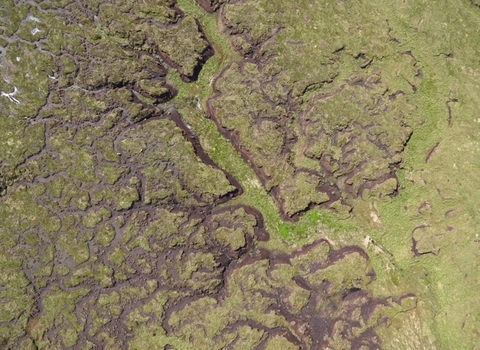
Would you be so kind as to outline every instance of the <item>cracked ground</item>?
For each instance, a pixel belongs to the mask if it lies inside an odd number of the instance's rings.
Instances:
[[[480,26],[480,10],[476,1],[442,1],[442,5],[410,0],[401,4],[380,0],[368,4],[358,1],[266,1],[262,0],[28,1],[14,0],[0,3],[0,293],[0,348],[11,349],[477,349],[479,336],[478,283],[477,185],[479,144],[477,30]]]

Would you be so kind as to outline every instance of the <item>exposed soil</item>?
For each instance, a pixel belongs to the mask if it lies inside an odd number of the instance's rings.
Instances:
[[[170,67],[177,70],[180,74],[181,79],[185,82],[189,82],[196,81],[201,70],[203,66],[208,59],[214,55],[214,50],[212,46],[209,42],[200,24],[196,18],[195,21],[200,35],[200,39],[206,42],[207,44],[206,48],[202,51],[198,53],[200,57],[197,61],[192,74],[186,74],[183,69],[182,66],[177,63],[167,54],[163,52],[161,46],[157,52],[158,56],[162,58]]]
[[[292,344],[297,346],[301,349],[322,349],[332,344],[329,339],[340,337],[351,344],[351,348],[360,348],[365,345],[370,349],[380,349],[381,342],[371,327],[359,332],[363,324],[368,324],[378,313],[382,308],[391,307],[395,304],[401,304],[401,298],[397,301],[376,299],[372,298],[370,294],[361,288],[354,287],[332,293],[336,286],[327,280],[313,285],[300,276],[292,278],[297,286],[310,294],[308,303],[298,311],[294,311],[291,306],[284,301],[289,292],[281,287],[270,292],[260,291],[261,297],[267,300],[276,300],[266,310],[284,318],[294,328],[268,327],[252,320],[240,320],[226,327],[230,332],[246,325],[264,332],[263,341],[254,349],[263,349],[270,340],[280,334]],[[285,264],[292,265],[292,260],[304,257],[320,246],[325,245],[329,246],[331,250],[326,261],[319,263],[312,259],[311,265],[305,265],[301,268],[312,274],[317,271],[330,269],[351,254],[358,254],[362,259],[369,260],[364,251],[358,247],[347,247],[337,250],[332,249],[327,241],[321,240],[288,255],[278,255],[264,250],[256,254],[251,251],[226,269],[224,287],[215,297],[218,303],[223,304],[228,300],[230,280],[234,278],[237,269],[248,269],[249,264],[253,266],[264,261],[269,261],[267,275],[270,275]],[[167,318],[174,312],[180,312],[186,308],[190,301],[199,300],[194,298],[175,306],[167,311]],[[375,273],[368,273],[367,279],[375,280]],[[338,324],[343,324],[339,333]],[[360,315],[360,319],[353,315]],[[234,346],[235,342],[228,345]]]
[[[451,99],[450,99],[445,102],[448,111],[448,115],[447,122],[449,127],[451,127],[453,122],[453,114],[451,106],[451,104],[458,102],[459,101],[455,98]]]
[[[16,183],[7,184],[1,177],[3,232],[8,239],[7,260],[16,264],[8,267],[19,280],[16,292],[26,299],[4,300],[17,314],[1,320],[0,342],[9,348],[104,348],[127,349],[137,341],[165,341],[164,348],[174,348],[167,338],[201,342],[205,340],[224,341],[226,350],[240,344],[242,326],[261,334],[254,349],[266,349],[277,338],[303,349],[320,349],[346,343],[353,349],[381,347],[374,328],[384,321],[383,309],[397,307],[402,301],[374,298],[367,287],[376,277],[366,253],[356,245],[336,249],[323,239],[288,254],[258,248],[260,242],[270,239],[259,210],[245,205],[227,205],[244,192],[239,182],[225,170],[219,168],[203,150],[197,137],[175,108],[176,87],[167,84],[166,77],[173,68],[186,83],[196,80],[204,63],[215,53],[198,20],[187,16],[170,0],[154,6],[134,3],[70,4],[61,9],[32,4],[42,17],[59,19],[48,33],[63,33],[57,48],[47,36],[34,42],[34,50],[44,53],[54,62],[45,98],[39,102],[36,114],[21,118],[30,127],[41,126],[38,151],[20,154]],[[226,24],[228,34],[251,42],[238,69],[243,74],[253,67],[258,70],[257,80],[241,81],[253,93],[260,95],[266,114],[252,112],[252,130],[262,140],[276,132],[279,136],[270,140],[275,150],[251,148],[243,131],[225,125],[216,103],[228,95],[218,87],[232,67],[227,67],[213,83],[216,94],[208,100],[208,117],[214,120],[221,134],[229,139],[275,199],[284,218],[292,221],[317,204],[328,208],[341,201],[347,208],[349,195],[355,197],[394,177],[410,132],[400,121],[402,135],[398,149],[390,149],[385,130],[370,133],[378,124],[350,122],[333,130],[316,117],[315,104],[327,103],[349,89],[356,92],[379,87],[380,81],[368,73],[324,94],[316,94],[302,111],[303,97],[284,87],[279,97],[265,91],[277,84],[282,75],[266,73],[276,56],[265,51],[282,28],[275,28],[258,42]],[[399,91],[375,102],[368,110],[369,101],[357,100],[353,103],[375,121],[405,95]],[[369,162],[360,153],[365,142],[384,159],[375,177],[365,173]],[[197,0],[209,12],[215,12],[225,1]],[[314,168],[298,165],[294,155],[302,146],[301,156],[316,164]],[[300,190],[313,197],[292,204],[288,195]],[[224,315],[210,340],[204,335],[212,333],[214,312]],[[333,81],[333,76],[321,83],[305,86],[301,95]],[[314,145],[325,138],[331,147],[318,153]],[[359,56],[361,70],[369,68],[373,60]],[[277,166],[290,175],[280,182],[275,171]],[[32,138],[26,126],[18,143]],[[267,158],[273,163],[260,163]],[[21,44],[24,39],[13,36]]]
[[[262,29],[264,34],[258,34],[259,29],[242,17],[245,4],[241,2],[224,6],[219,12],[222,30],[231,37],[231,44],[243,57],[243,61],[227,66],[213,82],[214,94],[207,102],[207,116],[214,120],[220,133],[230,140],[242,157],[253,169],[269,193],[274,197],[285,220],[296,221],[305,212],[315,206],[331,208],[338,202],[348,211],[351,206],[349,199],[363,196],[364,191],[368,189],[370,194],[395,196],[398,190],[396,171],[403,166],[403,151],[413,131],[405,122],[405,118],[413,109],[404,90],[390,90],[378,69],[373,69],[375,61],[362,52],[353,57],[358,63],[359,70],[354,72],[344,81],[337,81],[336,62],[345,59],[348,55],[344,47],[333,49],[330,61],[320,64],[318,69],[332,70],[328,76],[300,87],[297,81],[289,85],[281,82],[288,81],[295,68],[279,65],[280,60],[275,50],[283,45],[304,46],[302,41],[285,39],[280,25]],[[416,86],[411,82],[422,78],[422,73],[418,68],[418,62],[411,52],[398,52],[399,57],[413,74],[408,83],[415,92]],[[277,40],[281,32],[286,42],[282,44]],[[237,109],[234,114],[227,106],[234,104]],[[268,15],[260,13],[258,18]],[[304,56],[304,60],[315,59]]]
[[[228,2],[225,0],[196,0],[199,5],[209,13],[213,13],[218,10],[221,5],[226,2]]]
[[[425,158],[425,163],[429,163],[428,162],[435,151],[440,144],[440,141],[436,143],[428,152]]]
[[[284,219],[295,221],[305,212],[317,205],[328,208],[339,199],[343,205],[349,206],[345,198],[361,196],[366,189],[371,189],[389,179],[396,179],[395,171],[401,166],[400,161],[396,161],[388,146],[376,140],[370,140],[383,154],[383,158],[392,160],[386,169],[379,169],[378,173],[374,179],[365,178],[358,186],[352,183],[352,179],[361,178],[368,162],[363,160],[356,164],[350,164],[348,160],[357,150],[354,145],[355,139],[351,140],[341,148],[342,153],[337,162],[326,149],[318,162],[320,171],[304,168],[299,168],[290,163],[293,173],[290,178],[294,177],[300,173],[307,173],[319,179],[320,184],[310,190],[327,195],[328,199],[318,203],[313,202],[307,203],[303,209],[298,209],[292,212],[286,209],[282,186],[272,186],[273,176],[266,173],[265,166],[257,166],[257,156],[250,150],[242,136],[241,132],[227,129],[218,115],[218,111],[214,106],[215,102],[221,103],[223,96],[219,91],[207,103],[208,108],[207,114],[216,124],[221,134],[229,139],[243,158],[253,169],[263,184],[275,198]],[[277,157],[279,163],[285,162],[292,157],[292,148],[302,135],[289,137],[290,132],[286,126],[289,122],[290,117],[277,123],[277,127],[282,130],[282,135],[287,135],[282,146],[283,150]],[[353,122],[351,127],[345,131],[352,132],[360,128],[368,131],[373,125],[363,125]],[[300,130],[307,130],[312,123],[308,118],[300,116]],[[334,144],[347,133],[343,131],[331,136]],[[224,79],[224,74],[231,68],[227,67],[214,82],[214,89],[218,80]],[[252,125],[262,125],[263,117],[258,115]],[[286,103],[285,109],[293,112],[295,105]],[[318,138],[331,137],[321,131]],[[268,84],[264,83],[260,85],[261,90],[266,88]],[[409,132],[407,137],[403,142],[407,144],[410,134]],[[389,194],[396,195],[396,189]],[[331,185],[332,181],[336,181],[336,185]],[[332,170],[334,165],[337,170]]]
[[[420,257],[420,256],[429,254],[436,255],[439,253],[437,251],[432,250],[424,249],[426,248],[419,249],[418,245],[419,245],[420,240],[429,240],[433,238],[431,237],[424,237],[416,240],[414,236],[416,231],[424,229],[431,227],[427,224],[421,224],[423,225],[419,225],[413,229],[412,234],[412,243],[411,250],[415,257]]]

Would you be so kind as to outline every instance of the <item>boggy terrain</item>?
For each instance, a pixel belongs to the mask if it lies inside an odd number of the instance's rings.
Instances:
[[[388,1],[370,3],[244,0],[48,1],[5,1],[0,7],[0,220],[0,349],[430,349],[475,348],[478,334],[478,298],[467,290],[476,286],[478,236],[469,229],[476,223],[475,189],[449,180],[460,177],[456,168],[475,178],[475,127],[466,116],[473,115],[473,83],[465,77],[475,76],[475,49],[470,33],[480,17],[475,1],[461,3],[428,17],[435,8],[413,1],[395,7]],[[439,41],[439,32],[452,35]],[[464,76],[462,85],[451,77]],[[443,26],[457,29],[444,33]]]
[[[187,16],[171,0],[154,4],[76,3],[8,4],[13,14],[4,18],[3,85],[13,87],[13,93],[3,93],[6,114],[1,117],[8,138],[2,159],[3,195],[0,212],[2,219],[2,310],[0,320],[1,346],[12,349],[47,348],[235,348],[320,348],[328,345],[379,348],[381,343],[373,328],[388,321],[388,310],[403,310],[414,296],[397,299],[377,299],[365,288],[376,277],[365,251],[355,246],[334,249],[325,239],[289,253],[277,253],[257,246],[270,238],[259,210],[241,204],[229,205],[228,200],[242,195],[242,187],[230,174],[218,168],[202,148],[194,131],[175,109],[176,87],[166,81],[168,73],[174,69],[185,83],[196,80],[203,64],[214,52],[197,19]],[[211,12],[220,4],[202,3]]]
[[[219,17],[223,28],[230,35],[232,44],[245,59],[224,69],[214,83],[215,96],[209,100],[209,114],[255,170],[264,185],[276,198],[286,219],[292,218],[317,204],[340,211],[349,210],[351,197],[363,196],[366,190],[378,196],[394,195],[398,187],[395,172],[402,165],[404,148],[413,130],[407,124],[407,118],[416,109],[409,101],[409,93],[416,93],[416,85],[423,75],[410,51],[403,52],[389,32],[387,23],[378,23],[376,43],[383,57],[370,56],[369,48],[350,42],[349,32],[365,26],[365,30],[372,30],[373,23],[363,22],[361,17],[351,19],[345,7],[345,13],[337,11],[336,17],[321,16],[325,9],[307,5],[312,11],[298,16],[299,26],[293,31],[288,25],[302,4],[278,2],[273,6],[261,1],[244,1],[223,6]],[[334,27],[339,20],[344,25],[342,37],[314,36],[323,28]],[[403,67],[395,72],[403,78],[404,92],[392,79],[390,60],[394,60]]]

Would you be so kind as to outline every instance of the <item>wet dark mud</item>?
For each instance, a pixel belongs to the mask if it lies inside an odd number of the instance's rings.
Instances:
[[[441,239],[442,234],[433,232],[428,224],[421,224],[414,228],[412,232],[412,236],[411,243],[412,241],[411,250],[414,256],[414,257],[418,257],[431,254],[435,256],[440,253],[440,249],[436,243],[437,240]]]
[[[285,321],[288,327],[269,327],[252,319],[245,320],[241,315],[234,317],[223,329],[230,332],[245,326],[263,332],[262,340],[254,349],[262,349],[273,339],[280,335],[285,339],[286,343],[294,345],[301,349],[322,349],[334,345],[336,340],[348,343],[351,348],[366,348],[381,349],[381,342],[373,329],[377,325],[388,320],[384,317],[378,317],[382,310],[400,305],[402,299],[374,299],[363,287],[375,278],[375,273],[367,268],[362,277],[358,276],[356,281],[351,285],[341,285],[329,279],[329,270],[334,271],[347,260],[353,259],[361,265],[368,262],[368,258],[360,247],[347,247],[335,250],[323,239],[291,254],[277,255],[273,252],[263,251],[252,256],[252,252],[244,257],[232,268],[227,270],[225,286],[217,298],[217,305],[226,305],[236,284],[235,279],[242,275],[249,279],[257,280],[257,287],[253,287],[251,291],[242,287],[242,292],[245,296],[251,293],[258,295],[262,300],[257,307],[264,312],[273,313]],[[303,294],[307,296],[300,305],[292,304],[292,293],[299,295]],[[185,304],[175,309],[173,313],[188,314],[191,305]],[[292,268],[300,268],[298,274],[282,276],[282,273]],[[296,284],[289,286],[279,283],[284,278]],[[182,320],[182,324],[186,325],[194,320]],[[208,325],[203,325],[206,333]],[[249,308],[248,301],[244,307]],[[233,346],[235,341],[227,345]]]
[[[396,185],[390,185],[385,195],[395,195],[397,190],[397,181],[395,172],[401,165],[401,159],[398,154],[405,146],[411,134],[409,127],[405,127],[405,137],[397,149],[400,151],[393,151],[382,134],[387,135],[387,132],[372,135],[370,130],[379,129],[375,122],[365,125],[355,122],[333,134],[329,131],[320,129],[320,133],[310,141],[305,140],[307,135],[318,129],[319,120],[313,120],[308,114],[317,113],[312,111],[326,97],[322,96],[314,101],[310,101],[312,108],[301,113],[298,120],[300,133],[296,135],[289,129],[292,119],[291,115],[296,113],[294,101],[289,106],[288,97],[284,108],[286,114],[279,119],[275,114],[275,121],[266,116],[258,115],[253,118],[251,113],[244,124],[252,126],[249,134],[243,128],[232,129],[226,125],[229,120],[218,116],[226,112],[221,106],[223,98],[231,98],[221,94],[217,85],[218,81],[232,79],[225,75],[233,68],[227,67],[214,82],[214,88],[217,92],[208,102],[207,114],[216,124],[221,134],[229,139],[246,162],[250,165],[266,188],[275,198],[284,219],[296,221],[305,212],[318,205],[327,209],[339,200],[348,209],[348,197],[362,197],[365,190],[370,190],[392,179]],[[259,133],[255,130],[257,126],[261,129],[265,123],[272,124],[275,131],[279,135],[277,140],[278,148],[269,160],[264,160],[271,150],[252,145],[251,133]],[[376,147],[386,167],[371,174],[372,163],[357,157],[363,153],[364,141]],[[315,169],[295,166],[291,161],[294,156],[294,148],[303,143],[306,149],[303,153],[319,164]],[[317,192],[317,196],[309,200],[306,195],[303,204],[289,204],[295,190],[302,191]],[[333,156],[333,149],[326,148],[319,153],[312,148],[318,146],[318,140],[329,140],[330,146],[341,150],[340,156]],[[353,136],[348,142],[342,141],[343,145],[339,148],[339,140],[343,140],[364,131],[367,139],[362,140],[357,136]],[[295,184],[292,180],[306,175],[308,179],[303,190],[302,183]],[[372,112],[372,118],[384,112],[387,107],[380,107],[380,112]],[[289,178],[282,184],[275,179],[283,176]],[[394,102],[397,96],[404,96],[392,94],[389,99]],[[332,93],[331,98],[340,93],[343,88]],[[260,85],[260,89],[266,89],[267,85]]]
[[[403,90],[390,88],[379,70],[374,68],[375,62],[362,53],[350,57],[344,48],[331,50],[332,59],[319,65],[327,72],[319,81],[308,81],[302,86],[298,80],[290,84],[286,83],[296,71],[295,67],[284,65],[281,57],[274,52],[285,44],[280,42],[286,35],[281,26],[273,26],[260,35],[251,23],[243,22],[244,2],[224,5],[219,12],[223,30],[231,37],[232,46],[243,56],[243,61],[227,66],[213,82],[214,94],[208,101],[207,116],[214,120],[220,133],[229,139],[243,158],[253,169],[266,189],[275,199],[284,219],[295,221],[305,212],[316,206],[327,208],[343,207],[343,211],[351,210],[351,199],[364,196],[366,189],[369,196],[396,196],[398,189],[396,171],[403,165],[403,152],[412,134],[412,128],[406,124],[406,118],[414,109]],[[398,52],[399,57],[414,75],[408,81],[413,90],[412,82],[421,79],[416,59],[411,52]],[[355,70],[343,80],[336,79],[341,69],[340,61],[354,58],[360,70]],[[287,46],[304,46],[301,41],[286,40]],[[319,73],[312,71],[305,79]]]
[[[453,99],[449,99],[449,100],[445,102],[446,108],[447,106],[448,115],[447,122],[449,127],[451,127],[453,122],[453,114],[452,110],[451,105],[458,102],[458,99],[454,98]]]
[[[213,13],[218,10],[221,5],[226,2],[228,1],[224,0],[196,0],[196,1],[203,9],[209,13]]]
[[[245,205],[229,205],[229,201],[242,195],[242,186],[230,173],[216,165],[201,146],[193,130],[175,108],[178,89],[167,82],[167,77],[174,69],[185,83],[195,81],[204,63],[215,53],[198,20],[184,14],[172,0],[153,4],[128,2],[122,3],[71,3],[59,8],[53,3],[31,4],[20,15],[29,26],[33,50],[29,52],[39,65],[45,60],[46,83],[33,92],[20,84],[22,108],[12,119],[19,130],[9,152],[18,154],[2,163],[2,173],[15,173],[14,180],[2,175],[0,189],[1,240],[6,245],[4,262],[11,280],[0,288],[6,307],[0,314],[0,344],[6,348],[133,349],[160,347],[174,349],[192,345],[197,348],[254,349],[294,346],[300,349],[317,349],[347,345],[351,348],[379,348],[381,344],[374,329],[385,320],[384,309],[401,308],[399,299],[373,297],[367,286],[377,277],[364,250],[357,246],[335,247],[323,239],[288,254],[260,248],[270,237],[259,210]],[[397,103],[406,105],[404,93],[386,93],[380,78],[370,72],[351,78],[326,92],[318,93],[314,89],[334,83],[335,71],[319,81],[292,88],[275,66],[276,55],[269,47],[283,29],[274,28],[259,39],[224,22],[227,33],[237,40],[231,44],[245,54],[244,61],[226,68],[213,82],[215,93],[208,101],[208,117],[214,120],[221,134],[229,139],[275,199],[285,220],[295,220],[314,206],[332,207],[339,202],[350,210],[347,198],[361,196],[391,179],[402,160],[401,154],[411,132],[400,117],[381,118]],[[349,120],[330,129],[327,115],[322,115],[315,105],[334,110],[348,102],[350,92],[355,96],[352,108],[366,120]],[[229,124],[227,112],[220,106],[231,96],[257,96],[259,101],[229,110],[238,113],[239,125]],[[200,0],[199,4],[209,12],[218,11],[227,22],[223,1]],[[368,168],[368,147],[373,147],[381,162],[378,175]],[[16,28],[6,42],[25,43],[25,30]],[[7,72],[18,77],[34,73],[29,65]],[[400,135],[397,139],[381,127],[391,121]],[[357,56],[362,71],[373,65],[370,58]],[[368,89],[379,93],[374,100],[362,96]],[[21,57],[6,62],[23,62]],[[237,94],[239,85],[247,89]],[[234,89],[227,86],[231,77]]]
[[[157,53],[168,65],[179,72],[180,76],[183,81],[188,83],[197,80],[200,72],[203,66],[208,59],[214,55],[214,50],[211,44],[206,37],[200,24],[196,18],[195,22],[199,35],[199,39],[205,43],[204,47],[203,47],[195,53],[197,56],[196,64],[192,68],[190,73],[185,72],[185,71],[180,63],[175,61],[175,59],[170,56],[166,53],[162,51],[161,46]]]
[[[428,162],[433,154],[434,154],[435,151],[440,144],[440,141],[436,143],[428,152],[425,158],[425,163],[429,163]]]

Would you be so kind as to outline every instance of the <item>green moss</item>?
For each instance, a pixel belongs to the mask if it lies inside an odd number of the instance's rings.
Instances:
[[[101,307],[105,307],[105,306],[118,304],[120,300],[120,296],[118,292],[115,291],[110,294],[101,294],[98,299],[97,302],[100,308]]]
[[[320,204],[328,201],[329,197],[327,194],[319,192],[312,191],[312,188],[316,188],[320,185],[318,178],[304,173],[299,173],[292,182],[293,182],[292,186],[286,185],[280,187],[282,193],[281,197],[284,202],[284,208],[286,213],[290,216],[306,209],[311,204]]]
[[[98,264],[95,266],[94,273],[94,277],[99,283],[101,287],[105,288],[112,287],[114,283],[113,276],[113,272],[114,272],[112,268],[103,264]]]
[[[169,91],[162,82],[158,81],[144,80],[140,80],[139,83],[140,88],[146,92],[150,95],[154,97],[160,97],[165,94],[169,92]]]
[[[140,199],[138,191],[135,187],[122,187],[119,192],[116,196],[116,210],[123,210],[131,208],[134,202],[138,201]]]
[[[115,228],[110,223],[103,225],[99,230],[95,238],[96,242],[101,245],[104,246],[109,246],[112,240],[114,239],[115,235]]]
[[[70,271],[70,269],[66,266],[58,266],[57,268],[56,266],[55,273],[56,273],[61,276],[67,276]]]
[[[232,250],[237,250],[245,246],[246,243],[244,233],[242,230],[236,229],[221,228],[215,232],[215,234],[218,240],[227,242],[230,246]]]
[[[55,198],[60,198],[65,184],[65,180],[63,177],[59,177],[48,183],[48,185],[49,195]]]
[[[369,266],[365,262],[364,258],[359,256],[358,254],[350,254],[339,263],[335,264],[334,267],[326,269],[317,273],[309,275],[307,278],[311,283],[317,283],[323,279],[325,279],[333,283],[334,287],[329,293],[338,293],[344,290],[354,288],[361,288],[370,282],[370,279],[367,275]],[[355,265],[355,269],[351,268]]]
[[[58,243],[62,250],[64,251],[72,257],[75,267],[82,263],[88,260],[90,256],[90,251],[87,243],[82,242],[78,239],[79,235],[79,231],[75,229],[72,229],[60,235],[57,239]]]
[[[351,332],[354,337],[373,326],[386,349],[474,348],[478,337],[477,287],[478,141],[478,35],[479,10],[470,1],[408,2],[400,4],[390,1],[341,3],[250,0],[226,4],[219,14],[207,14],[194,0],[181,0],[109,5],[97,1],[40,3],[40,9],[7,1],[0,10],[4,18],[0,40],[7,53],[2,57],[0,91],[10,92],[16,87],[18,104],[2,95],[0,191],[1,242],[0,279],[2,303],[0,341],[10,348],[57,348],[75,345],[89,316],[90,336],[107,348],[115,348],[119,343],[106,324],[118,322],[118,316],[128,309],[125,319],[132,332],[131,348],[255,348],[267,337],[268,328],[297,329],[274,310],[280,305],[296,316],[309,306],[310,292],[297,283],[299,277],[322,287],[331,282],[330,295],[315,306],[322,317],[345,318],[344,289],[359,288],[368,295],[386,299],[392,307],[378,307],[367,322],[357,309],[347,316],[360,325]],[[240,209],[230,213],[212,205],[233,189],[221,170],[205,164],[180,129],[168,119],[137,122],[151,116],[162,116],[172,105],[154,105],[167,91],[166,81],[180,91],[172,102],[214,162],[241,183],[244,193],[221,205],[245,204],[260,210],[272,240],[255,244],[256,248],[271,249],[272,258],[228,269],[229,278],[223,285],[222,300],[196,296],[165,320],[165,309],[199,293],[217,293],[223,273],[216,257],[239,253],[260,222]],[[214,92],[222,93],[211,102],[227,132],[236,132],[240,146],[249,152],[250,161],[271,177],[262,184],[252,169],[203,113]],[[344,193],[338,201],[327,204],[332,210],[309,209],[296,223],[283,221],[278,210],[280,202],[289,216],[328,199],[316,189],[326,183]],[[199,32],[196,18],[217,53],[202,68],[196,82],[188,84],[181,80],[193,75],[207,44]],[[355,253],[327,265],[333,248],[363,243],[371,261]],[[290,259],[290,264],[276,263],[276,258],[322,237],[332,242]],[[331,348],[349,347],[341,321],[327,336]],[[122,292],[98,295],[83,288],[93,282],[107,289],[115,283]],[[43,315],[32,319],[34,287],[41,289]],[[168,55],[178,70],[157,66],[156,48]],[[265,347],[287,348],[291,345],[285,337],[269,337]],[[74,309],[81,297],[81,306],[98,306],[87,315]],[[373,186],[372,181],[387,176],[398,167],[397,176]],[[247,320],[261,324],[261,329],[237,324]],[[372,282],[367,274],[373,266],[378,279]],[[173,327],[168,336],[162,326],[164,321]],[[67,291],[51,285],[52,277],[62,288],[77,287]],[[272,200],[272,188],[279,193],[279,202]],[[187,14],[185,18],[173,7],[175,3]],[[199,220],[188,213],[208,213]],[[412,253],[412,237],[416,242],[417,257]],[[405,293],[416,293],[415,297],[397,298]],[[214,89],[211,82],[223,72]],[[40,22],[26,18],[30,14],[40,18]],[[79,347],[95,347],[87,341]],[[353,199],[362,188],[362,198]],[[253,58],[246,64],[243,54]],[[30,33],[37,26],[42,32]]]
[[[60,332],[60,335],[63,339],[64,344],[69,347],[71,347],[75,345],[77,343],[78,339],[78,334],[75,330],[71,329],[67,329],[67,330]]]
[[[75,307],[75,301],[89,292],[88,290],[81,288],[73,292],[64,292],[57,288],[52,288],[50,292],[45,297],[43,306],[45,311],[40,320],[41,324],[40,328],[45,330],[55,325],[57,326],[63,323],[64,329],[71,329],[78,332],[84,328],[71,313]],[[63,314],[62,318],[58,317]]]
[[[88,208],[90,207],[90,197],[88,192],[81,192],[80,196],[76,198],[75,198],[74,202],[78,209],[84,211]]]
[[[125,154],[141,164],[145,165],[143,172],[146,179],[145,188],[145,203],[167,202],[172,199],[184,204],[192,204],[196,201],[187,193],[195,193],[201,196],[201,200],[211,203],[217,198],[233,190],[233,186],[229,185],[228,181],[221,171],[203,163],[195,154],[192,145],[185,140],[180,130],[171,120],[152,120],[145,124],[131,129],[119,143]]]
[[[109,260],[114,264],[120,267],[124,264],[126,255],[124,251],[121,249],[117,247],[109,256]]]
[[[202,58],[202,54],[208,49],[208,43],[203,39],[201,34],[198,29],[197,23],[193,17],[185,17],[176,27],[161,29],[154,27],[149,28],[152,41],[158,46],[159,50],[163,52],[172,60],[174,64],[178,66],[181,74],[190,78],[194,76],[196,68]],[[136,27],[146,31],[145,25]]]

